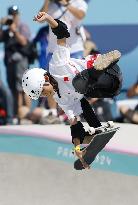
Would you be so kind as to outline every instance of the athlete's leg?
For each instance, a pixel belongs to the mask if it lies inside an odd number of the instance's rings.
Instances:
[[[81,161],[84,168],[89,168],[89,164],[88,166],[83,159],[84,151],[83,153],[80,149],[80,144],[82,143],[85,136],[85,130],[81,122],[76,120],[78,119],[76,118],[71,120],[70,121],[70,125],[72,126],[70,126],[72,138],[72,142],[74,145],[74,151],[76,155],[80,160]]]
[[[96,128],[101,126],[101,124],[99,120],[91,106],[88,101],[84,98],[82,99],[81,100],[81,107],[82,105],[83,114],[84,118],[89,125],[91,127],[92,127]]]

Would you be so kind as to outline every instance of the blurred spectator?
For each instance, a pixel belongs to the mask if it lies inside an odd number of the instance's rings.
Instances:
[[[20,22],[20,18],[19,11],[17,6],[12,6],[8,8],[8,16],[1,19],[0,22],[1,25],[0,30],[0,42],[4,42],[4,46],[5,52],[4,61],[6,68],[7,78],[8,84],[13,96],[14,102],[14,115],[17,116],[19,107],[23,104],[23,100],[25,100],[25,102],[29,107],[30,105],[30,100],[28,97],[24,96],[21,83],[22,76],[24,72],[28,67],[28,57],[25,55],[24,50],[25,48],[28,44],[30,36],[30,31],[27,25],[23,23]]]
[[[3,90],[1,86],[1,81],[0,84],[0,125],[5,125],[6,123],[7,112],[6,111],[6,100],[4,95],[5,93],[4,94]]]
[[[0,79],[0,109],[4,109],[6,113],[5,120],[4,119],[4,124],[13,124],[13,116],[14,118],[13,111],[13,107],[14,109],[13,102],[13,98],[9,88],[3,84],[3,83]]]
[[[131,98],[130,97],[138,96],[138,78],[135,84],[134,82],[134,85],[133,85],[128,89],[127,93],[127,97]]]
[[[42,11],[44,11],[51,15],[53,18],[58,19],[66,23],[68,27],[70,33],[70,37],[67,42],[67,43],[71,48],[71,57],[74,58],[82,58],[83,56],[84,44],[83,46],[85,35],[81,25],[82,21],[84,18],[87,11],[87,3],[83,0],[60,0],[62,1],[56,0],[51,1],[49,0],[45,0],[44,4],[41,10]],[[48,63],[51,58],[52,54],[55,48],[56,42],[56,38],[50,28],[49,33],[49,38],[50,40],[48,46],[49,53],[47,58],[48,62]]]
[[[99,53],[97,46],[93,40],[92,41],[92,37],[91,34],[87,31],[86,27],[84,30],[86,38],[84,41],[84,57],[86,57],[86,56]]]
[[[47,66],[46,60],[47,52],[48,42],[49,30],[49,26],[47,25],[45,26],[41,28],[40,28],[33,41],[34,43],[39,45],[39,50],[38,59],[40,68],[46,69],[46,64]]]
[[[56,0],[45,0],[42,8],[41,11],[44,11],[50,14],[53,18],[61,20],[67,24],[70,33],[70,37],[67,41],[67,43],[71,48],[71,57],[74,58],[81,58],[83,57],[84,43],[85,34],[84,36],[83,28],[81,25],[83,18],[84,18],[87,11],[87,3],[83,0],[60,0],[62,1]],[[50,27],[49,32],[48,51],[49,52],[46,59],[46,67],[44,67],[48,70],[49,61],[51,60],[52,54],[55,48],[56,42],[56,38],[52,32]],[[52,118],[51,113],[55,119],[56,123],[57,121],[57,105],[52,96],[47,99],[48,101],[48,105],[50,109],[49,121],[53,121],[51,119]],[[54,123],[54,119],[53,120]]]
[[[130,109],[128,106],[124,105],[120,106],[120,108],[119,108],[122,115],[124,119],[124,121],[130,122],[136,124],[138,124],[138,103],[135,108],[133,109],[135,110]],[[128,98],[138,96],[138,78],[136,82],[136,83],[129,88],[127,92],[127,96]]]
[[[108,99],[104,98],[106,99],[90,98],[88,100],[89,102],[92,106],[93,107],[95,112],[98,117],[98,119],[102,122],[110,121],[111,120],[115,120],[113,115],[111,107],[112,105],[112,103],[110,103],[114,100],[110,99]],[[100,52],[97,47],[97,45],[93,42],[91,34],[88,32],[86,28],[85,27],[85,32],[86,38],[84,42],[84,57],[89,56],[87,55],[100,54]]]
[[[1,71],[0,72],[0,109],[4,109],[6,112],[5,121],[4,119],[4,124],[13,124],[13,118],[14,116],[13,111],[14,107],[13,102],[13,98],[10,90],[8,86],[4,84],[6,83],[3,82]],[[1,122],[0,124],[2,124]]]
[[[91,33],[84,27],[85,36],[86,38],[84,40],[84,51],[83,56],[85,57],[89,55],[100,54],[100,50],[98,48],[96,44],[92,39]]]
[[[47,63],[46,57],[47,55],[48,40],[49,34],[49,26],[47,25],[42,27],[41,27],[37,33],[33,41],[36,44],[38,48],[38,60],[40,68],[46,69]],[[48,116],[49,112],[48,110],[48,106],[47,99],[41,98],[39,100],[38,107],[45,107],[45,111],[47,111],[47,112],[45,116]]]
[[[105,99],[91,98],[89,101],[89,102],[92,106],[93,107],[95,112],[98,117],[98,119],[102,122],[111,121],[109,120],[114,120],[113,117],[111,107],[109,100],[110,99]]]
[[[61,122],[58,117],[57,117],[53,119],[52,114],[51,112],[49,115],[49,117],[47,117],[46,109],[45,109],[42,107],[37,107],[32,111],[29,110],[27,106],[22,106],[19,111],[20,119],[20,124],[44,124],[42,125],[51,124],[57,124],[61,123]]]

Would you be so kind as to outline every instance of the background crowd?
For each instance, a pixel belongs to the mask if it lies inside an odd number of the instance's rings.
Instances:
[[[21,81],[23,73],[27,69],[37,61],[41,68],[48,70],[48,65],[55,47],[55,38],[47,24],[43,24],[33,38],[30,29],[26,22],[22,22],[20,8],[15,5],[11,5],[7,10],[7,15],[0,19],[0,43],[3,43],[4,47],[4,64],[6,71],[6,78],[8,86],[3,83],[2,75],[0,73],[0,125],[15,124],[31,124],[35,123],[40,124],[59,124],[61,123],[68,124],[68,120],[67,117],[61,109],[56,103],[53,98],[42,98],[34,104],[25,94],[22,89]],[[91,35],[82,23],[87,13],[88,5],[85,0],[44,0],[42,8],[38,8],[38,10],[45,11],[55,18],[66,22],[70,32],[71,36],[68,42],[71,49],[71,57],[78,58],[82,58],[90,54],[100,53],[101,48],[98,48],[93,40]],[[88,99],[95,111],[101,121],[113,120],[119,122],[129,122],[138,124],[138,104],[133,109],[125,105],[117,106],[116,99]],[[133,85],[127,90],[123,91],[126,98],[133,98],[138,96],[138,80],[134,79]]]

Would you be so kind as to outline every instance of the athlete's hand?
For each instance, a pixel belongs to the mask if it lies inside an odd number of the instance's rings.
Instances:
[[[83,158],[84,153],[81,151],[75,150],[75,153],[76,155],[80,160],[82,164],[85,169],[87,168],[90,169],[90,167],[85,161]]]
[[[50,17],[49,16],[47,13],[43,12],[39,12],[35,17],[34,15],[33,21],[36,21],[40,23],[44,23],[46,21],[48,21],[46,20]]]

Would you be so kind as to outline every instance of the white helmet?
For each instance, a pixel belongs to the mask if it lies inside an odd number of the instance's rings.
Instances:
[[[23,74],[22,81],[22,86],[25,93],[31,98],[35,100],[36,100],[40,97],[44,83],[45,83],[44,73],[45,75],[46,71],[44,69],[38,68],[31,68],[33,69],[29,69]]]

